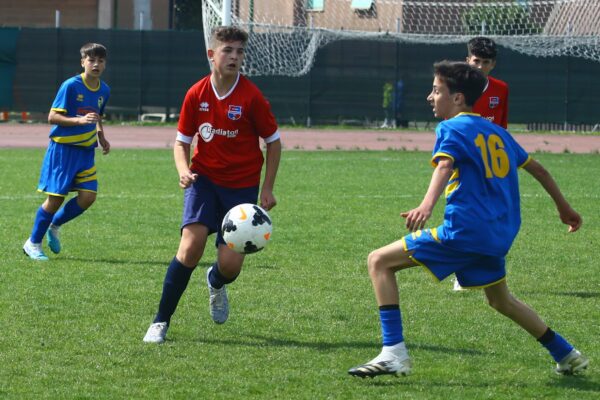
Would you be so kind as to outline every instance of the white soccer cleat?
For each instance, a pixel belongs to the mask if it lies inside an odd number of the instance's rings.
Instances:
[[[368,377],[373,378],[379,375],[400,375],[405,376],[410,375],[412,368],[412,362],[405,347],[403,345],[401,350],[393,352],[386,352],[382,351],[376,358],[365,364],[352,368],[347,372],[351,375],[363,378]]]
[[[209,292],[209,300],[210,314],[213,321],[218,324],[222,324],[226,322],[228,318],[229,312],[229,308],[227,294],[225,284],[221,289],[216,289],[211,286],[209,279],[209,274],[213,267],[212,266],[208,269],[206,277],[207,279],[207,284]]]
[[[463,287],[462,287],[458,281],[458,279],[454,278],[453,280],[452,278],[453,284],[453,291],[465,291],[468,290]]]
[[[29,237],[25,243],[23,247],[23,252],[29,257],[34,260],[41,261],[48,261],[49,259],[45,254],[42,249],[42,243],[32,243]]]
[[[60,234],[59,229],[60,227],[53,224],[51,224],[47,232],[47,239],[48,245],[52,252],[56,254],[60,253],[61,249]]]
[[[159,322],[157,323],[152,323],[143,339],[144,343],[155,343],[159,344],[164,342],[166,339],[166,335],[168,328],[167,322]]]
[[[589,363],[589,359],[583,355],[582,355],[578,350],[574,349],[558,363],[555,370],[557,374],[568,375],[573,375],[578,373],[587,368]]]

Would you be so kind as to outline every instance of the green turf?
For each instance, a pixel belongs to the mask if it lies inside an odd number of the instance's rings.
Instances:
[[[414,374],[406,378],[381,377],[366,381],[348,376],[346,370],[375,356],[381,348],[377,309],[364,262],[369,252],[405,234],[399,213],[418,205],[428,185],[432,170],[428,165],[429,154],[421,152],[310,152],[284,151],[276,189],[279,205],[270,213],[275,225],[272,242],[264,252],[249,256],[240,279],[229,288],[231,315],[227,324],[216,326],[209,318],[205,271],[215,254],[211,244],[182,299],[164,345],[143,344],[143,336],[156,310],[165,271],[178,246],[182,197],[170,150],[113,150],[109,156],[97,156],[100,185],[98,201],[86,214],[62,228],[63,252],[46,263],[29,261],[20,250],[29,234],[35,211],[43,199],[35,190],[44,150],[0,149],[1,264],[0,289],[0,398],[21,399],[254,399],[575,399],[600,398],[600,383],[596,361],[600,358],[598,255],[600,232],[598,155],[542,154],[536,156],[554,175],[575,208],[583,214],[585,224],[579,233],[567,234],[549,198],[532,178],[521,172],[523,227],[508,258],[509,284],[517,296],[538,310],[545,320],[590,357],[593,364],[584,377],[556,377],[549,354],[519,328],[488,308],[480,291],[453,293],[449,280],[437,285],[419,268],[398,273],[406,341],[414,361]],[[443,202],[439,203],[431,224],[440,222]]]

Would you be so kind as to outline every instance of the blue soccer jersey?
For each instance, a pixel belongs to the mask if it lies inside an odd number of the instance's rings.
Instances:
[[[436,166],[440,157],[450,157],[454,163],[454,170],[445,190],[446,205],[443,225],[438,228],[438,239],[445,245],[461,251],[496,256],[503,256],[507,253],[519,230],[521,221],[518,175],[518,168],[523,167],[530,159],[528,154],[505,129],[473,113],[461,113],[456,116],[439,124],[436,129],[436,141],[433,152],[432,165]]]
[[[82,74],[68,79],[64,82],[59,89],[52,105],[51,110],[61,113],[68,117],[82,116],[92,112],[102,115],[106,104],[110,95],[110,87],[101,80],[97,88],[91,88],[84,82]],[[53,125],[50,132],[50,138],[57,143],[87,147],[97,147],[96,123],[86,125],[65,127],[57,125]]]

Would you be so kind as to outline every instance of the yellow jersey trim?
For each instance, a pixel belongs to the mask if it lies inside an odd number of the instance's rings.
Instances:
[[[522,168],[524,167],[532,161],[532,157],[528,155],[528,156],[527,160],[520,165],[519,164],[518,168]]]
[[[101,81],[99,80],[97,88],[93,88],[89,86],[85,79],[84,74],[85,73],[82,73],[80,74],[82,81],[86,87],[88,89],[93,92],[95,92],[99,90],[101,86]]]
[[[49,192],[38,189],[37,188],[37,192],[42,193],[53,196],[60,197],[67,197],[67,195],[60,194],[56,193]]]
[[[501,282],[506,280],[506,276],[496,281],[485,285],[477,286],[462,286],[463,288],[468,289],[480,289],[490,287],[495,285]]]
[[[50,137],[55,142],[63,144],[69,144],[81,146],[88,147],[95,143],[97,139],[96,135],[98,130],[94,129],[92,131],[77,135],[69,136],[60,136]]]
[[[450,158],[453,162],[455,161],[454,157],[446,153],[442,152],[438,152],[433,155],[430,162],[433,167],[435,167],[437,166],[437,162],[436,160],[441,157],[445,157]]]

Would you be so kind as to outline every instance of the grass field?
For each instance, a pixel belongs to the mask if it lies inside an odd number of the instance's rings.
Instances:
[[[415,268],[398,274],[406,340],[414,362],[414,374],[406,378],[382,377],[366,381],[347,376],[347,369],[372,358],[381,349],[377,309],[365,265],[367,253],[405,234],[399,213],[419,204],[432,172],[425,152],[284,152],[276,189],[279,205],[270,213],[274,223],[273,241],[265,251],[248,257],[241,278],[229,288],[231,315],[226,325],[215,325],[209,318],[205,272],[215,253],[210,245],[181,302],[164,345],[146,345],[141,340],[155,313],[166,268],[177,247],[182,198],[170,150],[115,150],[108,156],[97,156],[101,192],[94,207],[62,229],[63,252],[46,263],[32,262],[20,251],[42,198],[35,190],[44,149],[21,150],[0,149],[1,268],[0,275],[0,398],[15,399],[214,399],[585,399],[600,398],[600,380],[597,367],[600,356],[600,285],[598,277],[598,249],[600,245],[600,195],[598,155],[542,154],[536,156],[552,172],[573,205],[584,217],[584,226],[577,234],[567,234],[545,192],[532,178],[521,172],[523,227],[508,257],[509,283],[516,295],[539,311],[545,320],[590,357],[592,364],[584,377],[560,377],[553,374],[551,358],[535,340],[486,306],[481,291],[451,292],[451,282],[434,283],[425,272]],[[442,201],[430,223],[441,222]]]

